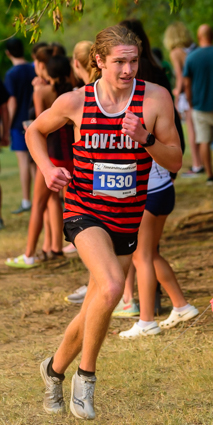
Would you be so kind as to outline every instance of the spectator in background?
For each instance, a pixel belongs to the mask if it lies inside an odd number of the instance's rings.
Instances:
[[[174,83],[174,75],[172,67],[170,63],[164,59],[164,57],[161,49],[156,47],[154,48],[152,48],[152,52],[155,58],[157,58],[160,62],[160,64],[163,69],[170,84],[171,88],[173,87]]]
[[[209,25],[203,24],[198,29],[197,35],[200,48],[198,48],[189,55],[186,60],[183,74],[184,76],[185,91],[189,103],[192,108],[192,114],[196,136],[196,142],[199,146],[200,154],[203,163],[207,174],[207,185],[213,185],[213,172],[211,160],[211,153],[210,144],[213,139],[213,47],[212,43],[213,39],[213,30]]]
[[[146,34],[140,21],[135,19],[120,21],[120,25],[124,26],[131,30],[141,39],[143,48],[142,53],[140,57],[139,64],[139,68],[137,76],[140,79],[154,83],[160,85],[164,87],[169,91],[172,97],[170,84],[163,69],[155,60],[151,51],[149,40]],[[139,310],[131,295],[131,291],[125,290],[124,295],[120,302],[113,313],[114,316],[119,316],[119,315],[128,317],[130,315],[139,315]],[[175,108],[174,109],[175,124],[178,131],[181,143],[182,151],[184,152],[185,143],[180,120],[179,116]],[[159,314],[161,309],[160,296],[160,285],[158,282],[155,298],[155,312]],[[176,175],[171,172],[171,178],[175,179]],[[133,278],[133,274],[129,273],[129,279]]]
[[[48,45],[48,43],[44,42],[38,42],[33,45],[31,53],[31,56],[33,60],[32,65],[34,68],[35,70],[35,65],[36,55],[38,50],[43,47],[47,47]],[[30,101],[29,112],[29,120],[34,120],[35,118],[35,110],[33,100],[33,94]],[[39,82],[39,77],[37,76],[36,75],[32,82],[33,87],[36,83],[36,81],[38,85],[38,82],[45,84],[47,84],[47,82],[41,78]],[[25,129],[26,131],[26,128]]]
[[[9,97],[9,95],[4,85],[0,79],[0,110],[1,126],[0,143],[0,147],[7,146],[8,146],[10,142],[9,137],[9,115],[7,105],[7,101]],[[4,228],[4,223],[2,217],[2,190],[0,185],[0,230]]]
[[[74,48],[73,52],[73,56],[74,57],[70,58],[71,68],[72,69],[70,77],[74,84],[73,87],[76,89],[81,87],[85,84],[87,84],[93,81],[94,71],[91,67],[89,61],[89,56],[91,47],[93,43],[87,40],[84,40],[77,43]],[[75,246],[71,243],[70,243],[62,249],[65,254],[74,253],[76,250]],[[71,302],[73,301],[73,294],[71,294],[65,297],[65,301]],[[82,293],[82,289],[84,288],[84,296],[86,293],[86,289],[84,284],[82,288],[81,286],[77,291],[77,294]],[[76,292],[75,290],[74,299],[76,296]],[[77,302],[79,298],[77,295]]]
[[[119,23],[137,34],[137,36],[141,39],[143,47],[139,62],[139,69],[137,74],[137,78],[142,79],[146,81],[154,83],[164,87],[169,91],[172,97],[171,87],[168,79],[162,67],[158,64],[153,56],[150,46],[149,40],[146,34],[140,21],[141,20],[132,19],[130,20],[124,20]],[[179,115],[175,107],[174,109],[175,119],[175,124],[178,131],[181,143],[182,150],[184,153],[185,145],[184,138],[180,119]],[[170,175],[174,179],[176,176],[173,174]]]
[[[181,116],[184,116],[186,123],[189,143],[191,152],[192,162],[192,166],[187,174],[195,176],[200,173],[204,171],[200,156],[198,147],[195,142],[195,133],[192,118],[190,106],[187,100],[184,92],[183,75],[183,69],[186,58],[189,53],[196,49],[196,44],[194,43],[188,30],[182,22],[175,22],[168,27],[165,32],[164,39],[164,44],[170,53],[170,58],[175,71],[176,81],[175,87],[173,91],[175,98],[175,104]]]
[[[73,52],[73,68],[75,76],[79,79],[84,82],[85,85],[95,81],[97,77],[95,74],[95,70],[91,66],[89,58],[91,48],[93,44],[93,41],[84,40],[79,42],[75,45]]]
[[[21,255],[14,259],[7,259],[6,264],[11,267],[26,268],[35,267],[39,261],[45,261],[49,259],[58,259],[63,258],[62,246],[63,214],[59,194],[50,190],[46,185],[44,178],[39,168],[37,168],[34,189],[33,202],[28,231],[27,244],[25,254]],[[67,91],[71,91],[72,87],[69,81],[70,69],[69,59],[63,56],[50,56],[50,52],[54,49],[50,47],[45,47],[38,50],[36,55],[35,66],[37,75],[49,81],[49,84],[35,86],[34,96],[35,112],[36,118],[45,110],[51,107],[56,98]],[[73,128],[72,124],[66,124],[61,128],[49,134],[47,138],[48,155],[55,166],[65,167],[72,174],[73,165],[72,156],[72,144],[74,140]],[[36,259],[35,253],[36,247],[43,223],[43,213],[44,215],[44,239],[42,251]]]
[[[49,46],[53,47],[53,56],[58,56],[56,55],[62,56],[66,56],[66,51],[65,47],[61,44],[57,42],[53,42],[49,44],[51,45]]]
[[[40,48],[45,47],[49,44],[46,42],[37,42],[39,43],[35,43],[32,48],[31,55],[31,56],[33,60],[33,65],[36,58],[36,54],[39,49]]]
[[[11,137],[11,148],[16,154],[18,161],[22,193],[22,199],[20,207],[12,213],[17,214],[30,210],[31,206],[30,196],[31,180],[35,175],[35,170],[36,168],[30,157],[28,149],[26,145],[23,126],[24,121],[28,120],[28,113],[33,90],[32,84],[31,83],[35,75],[34,69],[31,64],[26,61],[24,57],[24,49],[22,41],[16,38],[11,38],[6,43],[6,54],[12,63],[14,65],[7,72],[5,76],[5,85],[9,94],[8,107],[10,121]]]
[[[135,271],[137,271],[138,288],[140,304],[140,320],[134,324],[132,328],[119,334],[120,338],[131,338],[150,335],[155,335],[161,332],[161,328],[168,329],[175,326],[182,321],[187,321],[198,315],[199,311],[195,306],[188,304],[182,292],[175,275],[171,267],[166,259],[160,255],[158,247],[168,215],[173,211],[175,203],[175,192],[169,171],[160,166],[153,160],[148,183],[147,199],[143,216],[139,229],[137,250],[133,253],[133,258],[125,284],[124,297],[132,301],[134,287]],[[162,286],[169,296],[173,305],[173,308],[168,318],[158,324],[154,319],[154,308],[157,279],[160,281]],[[116,309],[112,315],[116,316]],[[125,309],[128,310],[128,302]]]

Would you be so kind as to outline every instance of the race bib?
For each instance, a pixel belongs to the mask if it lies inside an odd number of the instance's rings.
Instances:
[[[128,164],[116,164],[98,163],[94,163],[93,176],[93,195],[109,196],[119,198],[125,198],[131,196],[136,196],[136,183],[137,167],[136,163]]]

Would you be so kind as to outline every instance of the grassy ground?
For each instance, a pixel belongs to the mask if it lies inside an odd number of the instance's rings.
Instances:
[[[212,254],[213,204],[213,188],[205,186],[205,175],[195,179],[183,179],[180,172],[176,182],[176,207],[168,220],[161,245],[161,252],[169,260],[175,271],[184,293],[188,300],[199,308],[201,315],[192,327],[188,323],[154,337],[143,338],[130,341],[121,341],[118,336],[119,331],[127,329],[134,323],[131,319],[112,319],[109,330],[98,360],[97,383],[95,399],[97,418],[94,423],[100,425],[134,425],[213,425],[212,389],[213,347],[212,335],[213,325],[213,316],[210,308],[206,309],[213,294],[212,272],[213,264]],[[18,216],[11,215],[10,211],[18,206],[21,198],[18,172],[14,156],[8,149],[4,149],[0,156],[2,165],[1,180],[3,191],[3,216],[6,226],[0,233],[0,343],[0,425],[45,425],[49,424],[62,425],[74,424],[78,422],[69,411],[70,383],[71,377],[79,363],[79,358],[68,369],[64,386],[67,414],[54,417],[49,416],[43,411],[42,404],[44,389],[39,373],[39,363],[55,351],[61,341],[64,330],[72,317],[78,312],[79,306],[64,303],[64,296],[80,285],[87,283],[88,273],[76,254],[69,257],[62,263],[45,264],[36,269],[26,270],[9,269],[4,263],[7,257],[16,256],[24,252],[26,241],[29,212]],[[168,297],[163,292],[162,299],[163,311],[161,317],[156,319],[161,320],[167,316],[171,307]],[[184,159],[184,171],[190,164],[188,151]],[[135,298],[139,297],[135,287]],[[209,214],[199,215],[205,212]]]

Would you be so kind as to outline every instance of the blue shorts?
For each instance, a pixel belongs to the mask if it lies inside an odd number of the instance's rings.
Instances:
[[[167,188],[167,189],[152,193],[147,195],[146,206],[145,204],[145,209],[155,216],[164,215],[168,215],[173,211],[175,203],[175,193],[174,186],[172,185]]]
[[[25,137],[24,130],[15,129],[11,129],[11,150],[16,151],[28,151],[28,149],[25,141]]]

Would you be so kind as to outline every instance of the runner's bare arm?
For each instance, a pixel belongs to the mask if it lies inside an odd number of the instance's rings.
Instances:
[[[50,160],[48,155],[46,138],[48,134],[53,132],[65,125],[68,121],[72,120],[78,127],[78,115],[81,115],[82,103],[82,96],[75,91],[75,92],[66,93],[58,98],[56,100],[50,108],[42,113],[28,128],[26,134],[26,143],[33,158],[44,176],[48,188],[54,191],[58,191],[68,183],[71,177],[69,172],[65,169],[55,167]]]
[[[144,99],[144,119],[146,127],[146,131],[142,126],[139,118],[130,111],[128,109],[125,117],[123,120],[123,132],[142,145],[146,143],[147,134],[151,133],[154,134],[156,139],[154,145],[145,148],[157,163],[172,172],[176,173],[181,168],[182,162],[182,154],[179,136],[174,121],[174,108],[170,94],[166,89],[155,85],[155,95],[152,89],[146,91],[146,99]]]

